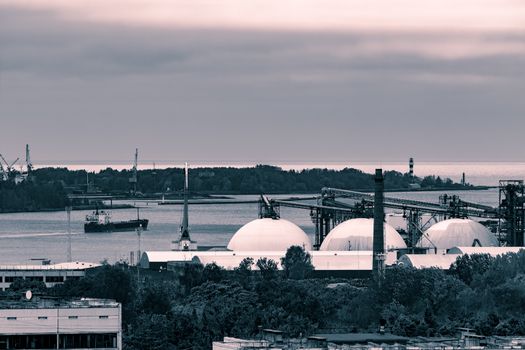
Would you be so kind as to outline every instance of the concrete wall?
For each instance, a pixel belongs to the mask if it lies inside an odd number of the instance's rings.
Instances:
[[[117,307],[76,307],[40,308],[8,308],[0,309],[0,335],[15,335],[56,334],[57,332],[61,334],[96,334],[113,333],[117,334],[117,349],[122,349],[121,305]]]
[[[9,287],[12,282],[8,281],[10,277],[27,279],[33,277],[40,278],[45,283],[48,288],[52,287],[63,282],[57,282],[48,277],[63,277],[64,281],[70,278],[79,278],[85,276],[85,270],[20,270],[0,270],[0,290],[4,291],[9,288]]]

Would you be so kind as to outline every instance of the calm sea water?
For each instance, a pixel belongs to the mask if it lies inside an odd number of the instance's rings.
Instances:
[[[51,213],[21,213],[0,215],[0,264],[22,264],[29,263],[31,258],[48,258],[55,262],[66,261],[68,244],[66,212],[53,212]],[[192,238],[202,245],[226,245],[233,234],[244,224],[258,217],[258,204],[230,204],[226,205],[190,205],[190,225]],[[95,233],[87,234],[83,233],[83,220],[90,211],[73,211],[71,215],[72,221],[71,239],[73,260],[80,261],[98,262],[106,259],[111,262],[122,260],[129,260],[129,252],[138,250],[139,240],[135,232]],[[177,238],[182,215],[182,207],[177,205],[172,206],[142,203],[141,216],[150,220],[148,230],[142,233],[140,243],[142,250],[169,250],[171,241]],[[281,217],[296,223],[313,238],[314,228],[309,216],[309,211],[282,207]],[[494,189],[483,191],[460,191],[454,192],[466,200],[492,205],[496,205],[498,201],[498,191]],[[429,201],[437,201],[441,192],[430,192],[406,193],[388,193],[387,195]],[[113,220],[125,220],[134,218],[136,213],[135,209],[121,209],[112,211]],[[392,218],[390,223],[396,227],[403,225],[402,218]],[[243,199],[253,198],[253,196],[237,196]]]
[[[53,212],[51,213],[32,213],[0,214],[0,264],[19,264],[30,263],[30,258],[48,258],[55,262],[66,261],[68,244],[66,212]],[[244,224],[258,217],[258,204],[230,204],[226,205],[190,205],[190,225],[192,238],[202,245],[226,245],[233,234]],[[72,260],[98,262],[106,259],[111,262],[129,259],[129,252],[138,250],[139,241],[135,232],[88,234],[83,233],[83,220],[90,211],[73,211],[72,216]],[[499,179],[521,179],[525,173],[525,165],[516,163],[510,164],[462,164],[438,164],[432,165],[416,165],[417,175],[436,174],[441,176],[460,177],[463,171],[467,172],[467,178],[471,183],[487,185],[497,185]],[[150,220],[149,230],[142,233],[140,245],[142,250],[168,250],[172,240],[177,238],[182,215],[182,206],[159,206],[154,203],[141,203],[141,216]],[[498,202],[498,189],[491,189],[482,191],[454,191],[464,200],[495,206]],[[281,208],[281,217],[290,220],[304,229],[313,238],[314,228],[307,210]],[[403,192],[386,194],[391,196],[437,202],[441,192]],[[125,220],[134,218],[137,214],[134,209],[112,210],[113,220]],[[394,227],[404,225],[400,218],[391,218]],[[376,165],[363,165],[363,170],[372,171]],[[241,199],[250,199],[256,196],[236,196]],[[283,198],[288,196],[276,196],[276,198]],[[390,168],[383,165],[384,170]],[[391,169],[405,171],[392,167]]]

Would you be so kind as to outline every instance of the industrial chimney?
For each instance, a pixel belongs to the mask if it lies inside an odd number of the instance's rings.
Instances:
[[[373,272],[381,276],[382,276],[384,271],[385,263],[384,234],[384,181],[382,169],[376,169],[375,176],[375,185],[374,208],[374,220],[373,243]]]

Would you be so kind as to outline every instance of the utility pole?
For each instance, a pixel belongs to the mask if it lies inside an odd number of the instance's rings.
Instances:
[[[56,349],[59,349],[60,347],[60,333],[59,314],[60,306],[60,302],[59,300],[56,304],[57,310],[56,330]]]
[[[137,273],[137,282],[140,289],[141,284],[140,281],[140,273],[141,249],[141,239],[142,225],[139,225],[139,226],[136,230],[138,241],[137,263],[136,265]]]
[[[67,206],[66,209],[67,214],[67,218],[68,226],[67,225],[68,241],[67,260],[69,262],[73,261],[72,260],[72,251],[71,232],[71,206]]]

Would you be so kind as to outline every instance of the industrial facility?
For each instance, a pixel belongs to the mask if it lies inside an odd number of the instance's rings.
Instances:
[[[121,304],[112,300],[98,299],[91,299],[65,300],[34,297],[31,291],[27,291],[24,299],[16,301],[0,301],[0,349],[111,349],[118,350],[122,349],[122,317]]]
[[[49,288],[63,283],[67,280],[78,279],[85,276],[86,272],[91,269],[94,269],[102,265],[96,263],[80,262],[70,262],[51,264],[45,259],[40,265],[36,264],[18,265],[0,265],[0,291],[4,291],[8,289],[13,282],[19,279],[43,282]]]
[[[275,200],[262,195],[259,204],[259,218],[244,225],[236,232],[226,246],[200,251],[196,243],[190,239],[188,200],[188,171],[186,167],[184,211],[179,240],[174,241],[171,251],[145,251],[140,260],[140,267],[159,271],[177,269],[181,264],[194,263],[206,264],[214,263],[226,269],[234,269],[245,258],[265,258],[274,260],[280,269],[279,262],[290,246],[299,246],[309,253],[316,272],[325,274],[347,272],[349,277],[373,272],[382,273],[386,267],[395,265],[419,268],[436,267],[446,269],[462,254],[501,254],[520,251],[524,241],[524,181],[508,180],[500,181],[499,192],[500,203],[497,208],[462,200],[456,195],[441,195],[436,203],[398,198],[384,195],[384,177],[381,168],[375,171],[375,194],[332,188],[323,188],[314,205],[295,200]],[[315,227],[314,243],[300,227],[280,216],[280,207],[289,207],[307,210]],[[402,212],[407,228],[399,231],[385,222],[385,211]],[[413,158],[410,162],[410,176],[415,180],[413,173]]]

